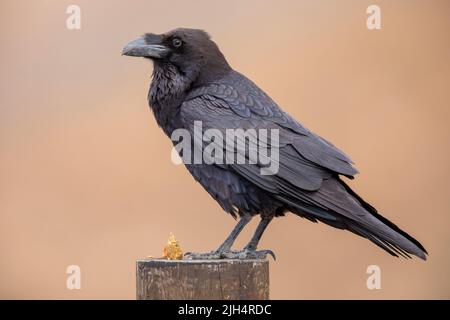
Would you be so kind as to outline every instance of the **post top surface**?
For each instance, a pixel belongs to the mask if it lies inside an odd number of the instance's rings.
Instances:
[[[257,264],[268,263],[268,259],[225,259],[203,260],[191,260],[187,259],[183,260],[178,260],[156,259],[137,259],[135,263],[142,264],[151,264],[160,265],[164,264],[168,265],[191,264],[189,265],[198,264]]]

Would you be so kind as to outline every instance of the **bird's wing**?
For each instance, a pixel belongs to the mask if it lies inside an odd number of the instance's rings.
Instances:
[[[301,202],[310,206],[314,216],[322,216],[326,218],[334,219],[334,217],[325,212],[327,210],[316,210],[321,204],[302,193],[300,190],[318,190],[321,186],[324,179],[331,177],[332,172],[302,157],[288,141],[288,137],[284,137],[286,130],[273,122],[260,117],[242,117],[234,112],[225,101],[209,95],[195,97],[184,102],[181,107],[181,115],[185,128],[193,135],[194,147],[204,151],[206,145],[214,144],[223,150],[224,160],[222,165],[216,163],[212,166],[220,166],[232,171],[259,188],[284,201],[291,198],[293,203]],[[250,165],[248,155],[243,151],[235,148],[227,139],[221,144],[217,141],[205,143],[200,135],[211,129],[219,130],[225,138],[227,129],[280,129],[280,142],[278,147],[279,159],[279,169],[274,175],[264,175],[260,173],[263,166],[260,162]],[[246,159],[245,164],[230,163],[226,161],[225,156],[228,150],[232,150],[236,154],[242,154]],[[202,133],[194,128],[196,121],[201,121],[202,127]]]
[[[246,164],[226,164],[226,166],[258,187],[270,193],[275,197],[286,202],[290,201],[294,204],[302,203],[302,211],[328,219],[335,220],[335,217],[327,212],[329,208],[323,205],[320,198],[315,199],[300,191],[314,191],[319,190],[324,180],[330,178],[337,173],[352,175],[355,171],[348,160],[343,160],[344,157],[331,146],[302,127],[280,109],[268,108],[255,96],[245,98],[246,104],[242,102],[239,106],[234,100],[243,101],[244,98],[239,99],[236,91],[223,87],[214,85],[208,90],[203,90],[192,95],[181,106],[181,116],[185,126],[194,136],[200,134],[194,130],[194,121],[201,121],[203,132],[209,129],[219,130],[225,138],[227,129],[256,129],[279,129],[279,142],[277,146],[270,145],[271,139],[267,141],[269,150],[272,146],[277,149],[279,155],[278,170],[274,175],[264,175],[260,173],[263,166],[260,162],[250,165],[248,154],[241,150],[233,150],[237,153],[244,152]],[[229,151],[226,144],[220,146],[225,154]],[[194,141],[202,141],[202,137],[198,137]],[[200,148],[204,148],[204,141]],[[260,110],[255,112],[250,110]]]
[[[189,131],[195,135],[202,134],[209,129],[219,130],[224,138],[224,143],[218,146],[218,141],[214,140],[212,143],[223,149],[223,154],[233,157],[235,160],[237,154],[244,156],[246,164],[241,164],[235,168],[241,175],[254,178],[254,182],[264,189],[274,191],[274,181],[269,177],[259,177],[262,164],[259,162],[255,164],[249,164],[249,153],[234,146],[234,141],[229,141],[225,138],[227,134],[226,130],[233,129],[242,129],[253,134],[248,129],[254,129],[257,135],[259,129],[267,129],[269,133],[271,129],[279,129],[279,145],[277,149],[279,153],[279,171],[276,176],[290,182],[294,185],[305,190],[317,190],[320,186],[323,179],[330,176],[331,172],[312,162],[301,156],[292,145],[292,134],[285,129],[274,123],[261,117],[243,117],[236,114],[225,101],[216,99],[212,96],[200,96],[183,103],[181,110],[181,116],[185,126]],[[194,131],[194,121],[201,121],[202,128],[202,132]],[[269,137],[267,144],[268,149],[275,147]],[[245,144],[247,152],[249,147],[249,141],[240,140],[240,142]],[[259,159],[264,156],[259,152],[262,150],[257,150]],[[201,148],[203,149],[205,144],[210,144],[203,141]],[[202,141],[201,135],[195,141]]]
[[[201,98],[209,114],[214,109],[218,112],[220,121],[220,113],[227,113],[228,121],[239,121],[242,128],[278,128],[280,132],[280,138],[285,143],[291,146],[287,152],[297,160],[325,168],[337,173],[352,177],[358,172],[352,165],[352,160],[332,144],[307,129],[280,108],[273,100],[251,81],[238,73],[234,73],[231,78],[219,84],[214,83],[191,91],[187,99]]]

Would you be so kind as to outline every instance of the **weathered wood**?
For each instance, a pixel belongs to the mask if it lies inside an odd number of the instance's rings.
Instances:
[[[148,259],[144,260],[136,260],[137,300],[172,300],[176,299],[185,300],[201,300],[206,299],[229,300],[269,300],[269,262],[265,260],[171,260]]]

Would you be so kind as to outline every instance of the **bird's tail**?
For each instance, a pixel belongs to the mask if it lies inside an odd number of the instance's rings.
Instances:
[[[353,221],[347,222],[347,226],[348,230],[353,232],[368,239],[389,253],[394,256],[401,256],[407,258],[411,258],[410,254],[414,255],[426,261],[428,253],[421,243],[415,239],[396,225],[378,213],[376,209],[365,201],[357,194],[343,181],[339,179],[341,184],[351,196],[355,198],[363,207],[367,211],[371,214],[371,220],[374,220],[369,225],[363,224]]]
[[[321,189],[310,194],[309,201],[313,200],[325,206],[312,205],[294,198],[283,197],[282,199],[288,206],[291,212],[315,222],[320,221],[336,228],[348,230],[371,241],[392,255],[397,257],[401,256],[407,258],[411,258],[410,254],[426,260],[427,251],[418,241],[387,219],[379,214],[375,208],[365,201],[357,194],[343,181],[338,177],[335,179],[331,179],[323,183]],[[323,208],[330,205],[330,203],[338,203],[334,210]],[[352,216],[344,213],[353,212]]]

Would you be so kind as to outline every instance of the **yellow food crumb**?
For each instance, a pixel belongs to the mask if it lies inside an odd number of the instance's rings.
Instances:
[[[178,241],[172,233],[170,233],[168,241],[163,250],[163,258],[170,260],[182,260],[183,256],[183,253],[180,246]]]

